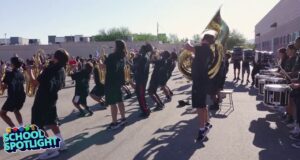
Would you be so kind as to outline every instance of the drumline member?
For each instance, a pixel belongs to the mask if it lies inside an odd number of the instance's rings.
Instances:
[[[88,112],[88,116],[94,115],[93,114],[93,113],[89,108],[87,105],[87,101],[86,100],[89,93],[89,82],[91,73],[93,69],[93,67],[92,63],[88,62],[85,65],[84,69],[71,75],[72,80],[75,80],[75,94],[72,101],[74,106],[78,109],[80,113],[79,114],[80,117],[85,116],[86,114],[82,108],[81,109],[80,105],[84,107],[84,109]]]
[[[97,64],[94,60],[94,67],[93,72],[95,85],[93,89],[91,90],[90,95],[91,98],[99,103],[100,103],[100,105],[106,108],[105,100],[103,99],[104,95],[104,88],[105,86],[101,83],[100,82],[98,69],[96,69],[95,65],[97,65]]]
[[[11,62],[12,70],[10,71],[6,71],[5,76],[2,83],[1,81],[0,84],[4,87],[8,86],[7,87],[7,98],[0,112],[0,115],[3,120],[11,127],[15,127],[15,125],[12,121],[10,117],[7,116],[7,112],[14,112],[16,118],[20,126],[23,126],[23,122],[22,117],[20,111],[22,108],[26,98],[26,95],[24,91],[24,86],[23,86],[25,79],[23,75],[20,70],[20,68],[22,65],[22,61],[17,57],[12,57],[10,61]]]
[[[287,50],[286,48],[281,48],[277,50],[278,54],[278,58],[279,58],[278,64],[279,64],[281,68],[286,68],[287,60],[288,59]]]
[[[297,119],[296,124],[297,125],[296,128],[298,128],[298,132],[297,132],[293,135],[290,136],[290,138],[294,140],[298,140],[299,142],[300,138],[300,134],[299,130],[300,122],[300,72],[298,72],[298,80],[295,81],[290,85],[293,90],[293,99],[296,106],[296,115]],[[296,148],[300,148],[300,142],[292,144],[292,146]]]
[[[208,134],[209,128],[206,126],[210,125],[208,122],[208,112],[206,99],[208,94],[208,90],[207,86],[209,85],[210,81],[208,76],[208,72],[209,60],[210,59],[212,54],[212,50],[210,49],[210,45],[214,43],[215,39],[214,35],[205,34],[201,42],[201,46],[196,46],[194,47],[189,44],[188,43],[185,47],[186,49],[195,53],[195,56],[192,63],[192,83],[193,81],[192,90],[192,107],[197,109],[197,112],[199,120],[199,126],[200,126],[198,134],[197,140],[202,141],[205,139],[207,132]]]
[[[246,71],[247,73],[247,81],[245,82],[250,83],[249,79],[250,69],[250,64],[248,60],[244,59],[242,62],[242,79],[241,84],[243,84],[244,80],[244,75]]]
[[[127,48],[125,42],[122,40],[116,40],[115,43],[116,47],[114,53],[112,53],[106,58],[105,63],[106,69],[105,90],[105,100],[107,104],[111,106],[112,122],[108,127],[109,130],[118,128],[126,123],[125,112],[125,108],[122,97],[122,92],[121,90],[122,86],[125,82],[124,71],[124,67],[125,63],[124,60],[125,56],[127,53]],[[121,116],[121,120],[119,123],[117,120],[118,109],[119,109]]]
[[[50,128],[57,137],[61,139],[60,147],[58,151],[58,149],[48,149],[43,153],[38,156],[39,159],[48,159],[59,155],[59,150],[65,150],[66,148],[64,141],[61,135],[60,129],[56,122],[57,114],[56,104],[58,97],[58,90],[62,89],[63,81],[63,77],[65,74],[64,66],[66,65],[68,61],[69,55],[67,51],[63,49],[58,49],[54,54],[51,64],[43,70],[43,72],[38,76],[37,80],[32,81],[35,85],[39,85],[36,94],[35,99],[32,107],[31,122],[36,125],[41,129],[45,131],[45,135],[48,136],[47,132],[46,132],[44,127]]]
[[[234,82],[236,80],[240,80],[240,76],[239,78],[240,74],[240,68],[241,68],[240,64],[240,60],[234,59],[233,58],[233,62],[234,74],[234,80],[233,78]],[[236,75],[236,70],[238,70],[237,74]]]
[[[142,117],[147,117],[149,116],[151,111],[150,110],[146,102],[145,93],[147,83],[149,74],[150,60],[148,55],[146,54],[153,51],[153,46],[152,48],[151,44],[145,44],[147,45],[143,45],[140,50],[136,55],[136,56],[133,60],[133,70],[135,83],[135,93],[136,93],[140,108]]]
[[[294,45],[293,44],[289,44],[287,48],[287,54],[289,58],[288,58],[284,69],[286,73],[291,73],[296,62],[296,49]],[[294,123],[293,113],[294,113],[295,106],[293,101],[290,99],[292,99],[290,96],[287,107],[286,108],[286,117],[284,121],[282,121],[288,125],[290,125]]]

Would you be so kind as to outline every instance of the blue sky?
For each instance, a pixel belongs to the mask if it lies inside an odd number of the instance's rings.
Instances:
[[[236,29],[245,35],[249,39],[253,39],[254,35],[254,27],[272,7],[277,4],[280,0],[1,0],[0,11],[0,38],[3,38],[6,32],[8,37],[13,36],[19,36],[27,38],[38,38],[42,40],[42,43],[47,43],[47,35],[55,35],[59,36],[81,34],[89,36],[97,34],[100,29],[107,29],[113,27],[128,27],[133,33],[156,33],[156,23],[159,22],[160,26],[160,32],[176,34],[181,38],[188,37],[192,37],[192,35],[201,33],[220,5],[223,4],[222,11],[223,18],[228,24],[231,29]]]

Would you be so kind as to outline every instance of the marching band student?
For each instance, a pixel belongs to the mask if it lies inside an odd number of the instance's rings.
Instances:
[[[176,66],[176,62],[178,57],[176,53],[174,52],[172,52],[169,61],[168,59],[167,67],[168,73],[167,78],[167,82],[168,82],[172,75],[172,73],[174,70]],[[167,85],[164,86],[167,91],[168,89],[168,91],[172,97],[173,95],[173,93]]]
[[[89,93],[89,82],[91,73],[93,69],[93,67],[92,63],[88,62],[85,65],[84,69],[71,75],[72,80],[75,80],[75,95],[72,102],[73,102],[74,105],[80,112],[78,116],[85,116],[85,112],[84,111],[80,106],[81,104],[88,113],[88,117],[89,116],[93,115],[93,113],[89,108],[87,105],[87,103],[86,99]]]
[[[212,50],[211,50],[209,45],[214,44],[215,38],[213,35],[205,34],[201,42],[201,46],[196,46],[194,47],[189,44],[186,44],[185,48],[190,51],[194,52],[195,54],[195,58],[193,59],[192,66],[192,79],[193,83],[192,88],[192,107],[197,109],[198,116],[199,120],[199,126],[200,126],[197,139],[198,141],[202,141],[205,139],[211,125],[208,122],[208,116],[207,101],[206,101],[208,94],[208,87],[211,82],[209,79],[208,75],[209,59],[210,59],[212,54]]]
[[[290,85],[293,90],[294,93],[292,97],[293,97],[294,102],[296,106],[296,115],[297,119],[296,124],[297,126],[295,127],[299,129],[300,121],[300,72],[297,74],[299,74],[298,79],[299,80],[295,81]],[[300,133],[299,131],[294,134],[295,135],[290,135],[290,139],[300,141]],[[293,147],[298,148],[300,149],[300,142],[292,144]]]
[[[278,55],[279,61],[278,61],[280,66],[282,67],[280,68],[286,68],[286,64],[287,62],[288,56],[286,52],[287,52],[286,48],[281,48],[279,49],[278,50]]]
[[[162,53],[161,59],[157,59],[152,61],[153,65],[154,63],[154,68],[151,77],[148,90],[148,93],[152,99],[156,104],[156,106],[155,110],[162,110],[164,106],[164,105],[160,98],[157,94],[157,90],[159,86],[162,86],[163,82],[166,78],[167,74],[166,68],[164,66],[166,61],[168,57],[167,57],[165,52],[168,52],[166,51]]]
[[[23,126],[23,122],[22,117],[20,111],[25,101],[26,97],[24,90],[24,86],[23,86],[25,79],[22,73],[21,74],[20,68],[22,65],[22,61],[17,57],[12,57],[10,61],[11,61],[12,70],[6,72],[3,81],[4,84],[0,83],[3,87],[7,86],[8,92],[8,96],[0,112],[1,117],[10,127],[14,127],[15,125],[10,118],[10,117],[7,116],[7,112],[14,112],[16,118],[20,126]]]
[[[36,94],[34,102],[32,107],[31,122],[36,125],[41,129],[45,131],[46,136],[48,136],[47,132],[46,132],[44,127],[51,129],[56,136],[61,139],[60,145],[60,149],[48,149],[43,153],[38,156],[38,159],[47,159],[58,156],[60,151],[65,150],[66,148],[64,141],[61,135],[59,127],[56,122],[57,116],[57,110],[56,105],[58,98],[58,90],[62,89],[63,81],[63,77],[65,74],[64,65],[65,67],[68,61],[69,55],[67,51],[63,49],[60,49],[55,52],[50,64],[43,71],[38,77],[37,80],[33,81],[34,85],[39,85]]]
[[[142,113],[141,112],[141,117],[147,117],[149,116],[151,111],[147,105],[145,97],[145,92],[148,79],[150,62],[149,58],[146,54],[149,52],[152,52],[153,50],[152,46],[149,44],[145,44],[147,45],[143,45],[138,53],[133,60],[133,67],[134,79],[136,83],[135,86],[135,93],[136,93],[140,108]]]
[[[112,122],[108,127],[107,129],[109,130],[118,128],[126,123],[125,112],[125,108],[122,97],[122,93],[121,88],[124,83],[125,83],[124,74],[124,64],[125,64],[124,60],[125,56],[127,53],[127,48],[125,42],[122,40],[116,40],[115,43],[116,47],[114,53],[112,53],[106,58],[105,63],[106,72],[105,87],[105,98],[106,104],[111,106]],[[118,109],[119,109],[121,116],[121,120],[119,123],[117,120]],[[103,67],[105,66],[100,66]]]
[[[100,82],[98,69],[95,66],[98,65],[95,61],[94,64],[94,68],[93,71],[95,84],[94,88],[91,90],[90,95],[91,98],[100,103],[101,106],[106,107],[105,104],[105,102],[103,98],[104,96],[104,85]]]
[[[164,64],[161,69],[160,74],[161,72],[161,88],[163,91],[165,95],[167,100],[170,101],[171,101],[172,93],[168,86],[167,88],[167,83],[171,76],[173,69],[174,71],[175,66],[175,62],[170,58],[171,56],[171,55],[168,51],[164,51],[162,54],[163,59],[165,59]]]
[[[286,64],[284,69],[286,73],[291,73],[296,62],[296,49],[294,45],[293,44],[289,44],[287,48],[287,54],[289,58],[287,59]],[[289,98],[289,100],[288,104],[286,108],[286,117],[284,121],[283,122],[290,126],[291,125],[295,122],[294,121],[293,115],[295,109],[295,105],[292,99],[293,98]]]
[[[249,81],[250,69],[250,65],[249,61],[245,59],[245,60],[242,61],[242,79],[241,84],[243,84],[244,80],[244,75],[246,71],[247,73],[247,81],[246,82],[247,84],[251,82]]]

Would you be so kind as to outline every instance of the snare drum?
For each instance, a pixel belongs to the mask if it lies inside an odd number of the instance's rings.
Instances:
[[[258,94],[262,96],[264,95],[264,86],[266,82],[266,79],[260,79],[258,83],[260,84],[258,84],[259,88],[259,93]]]
[[[287,84],[266,84],[264,88],[264,103],[266,106],[273,107],[277,106],[279,107],[283,107],[287,105],[288,103],[289,98],[290,88]]]
[[[266,79],[266,83],[264,84],[287,84],[287,80],[283,78],[275,77],[270,77]]]
[[[269,75],[264,75],[258,74],[256,75],[255,76],[255,87],[258,88],[259,88],[259,80],[262,79],[266,79],[270,77]]]

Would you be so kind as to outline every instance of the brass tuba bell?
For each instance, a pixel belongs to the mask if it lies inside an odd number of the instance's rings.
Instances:
[[[6,87],[3,83],[2,85],[2,81],[4,80],[6,72],[5,74],[6,70],[7,67],[6,64],[2,64],[1,68],[0,81],[0,95],[2,96],[4,94]]]
[[[26,84],[26,89],[25,87],[26,94],[27,96],[32,97],[35,95],[37,87],[33,82],[41,73],[42,71],[42,66],[41,59],[40,59],[42,54],[44,54],[44,50],[40,49],[39,49],[35,55],[33,56],[34,64],[30,67],[28,67],[25,71],[24,69],[24,73]]]

